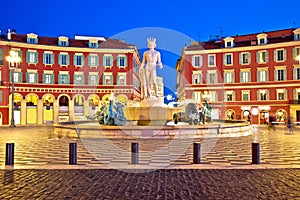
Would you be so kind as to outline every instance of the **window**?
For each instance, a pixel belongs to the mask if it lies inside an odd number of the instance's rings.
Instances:
[[[259,90],[258,93],[258,100],[263,100],[261,101],[265,100],[268,100],[268,90]]]
[[[225,101],[235,101],[235,98],[234,91],[225,91],[225,97],[224,95]]]
[[[300,58],[300,57],[297,56],[300,56],[300,47],[296,47],[294,48],[293,49],[293,56],[294,60],[298,61],[299,62],[298,58],[299,60]]]
[[[54,64],[54,54],[52,53],[44,53],[43,56],[43,63],[47,65],[51,65]]]
[[[250,91],[248,90],[243,90],[242,93],[242,101],[250,101]]]
[[[300,68],[294,68],[294,80],[300,80]]]
[[[294,33],[294,40],[296,41],[300,40],[300,28],[297,29],[293,31]]]
[[[69,46],[69,44],[68,37],[62,36],[58,37],[59,41],[58,39],[58,45],[61,46]]]
[[[84,84],[84,76],[81,74],[74,74],[74,84]]]
[[[27,33],[27,43],[36,44],[38,43],[38,35],[37,35],[33,33],[29,33],[28,35]]]
[[[59,74],[58,77],[58,83],[61,84],[69,84],[70,82],[70,75],[68,74]]]
[[[224,57],[224,64],[227,65],[232,65],[233,64],[232,59],[232,53],[228,54],[225,54]]]
[[[32,63],[37,64],[38,62],[38,53],[34,51],[27,51],[26,54],[26,62],[28,63]]]
[[[255,37],[257,37],[258,45],[268,44],[267,43],[267,34],[259,34]]]
[[[241,71],[240,74],[240,82],[242,83],[246,83],[251,82],[250,78],[251,79],[250,71]]]
[[[234,38],[230,37],[228,37],[224,39],[225,44],[225,48],[229,47],[233,47],[234,45]]]
[[[96,55],[89,55],[88,60],[88,65],[91,67],[95,67],[99,66],[99,57]]]
[[[280,50],[275,50],[274,53],[274,61],[280,62],[281,61],[285,61],[286,59],[286,50],[284,49],[278,49]]]
[[[280,89],[278,89],[277,92],[277,100],[286,100],[286,90]]]
[[[21,76],[22,77],[21,75],[23,75],[19,72],[14,72],[14,82],[22,82]]]
[[[212,55],[208,55],[208,66],[215,66],[216,65],[215,60],[215,55],[214,54]]]
[[[257,63],[264,63],[268,62],[268,52],[266,51],[260,51],[256,53],[256,59]]]
[[[264,82],[268,81],[268,71],[266,70],[258,70],[257,73],[257,78],[258,82]]]
[[[98,75],[89,75],[89,84],[94,85],[98,85],[99,82]]]
[[[210,91],[209,94],[210,98],[209,96],[210,99],[208,99],[212,102],[214,102],[218,101],[218,99],[216,91]]]
[[[193,60],[192,61],[193,67],[201,67],[202,65],[202,56],[193,56]]]
[[[118,56],[117,61],[118,68],[119,67],[126,67],[127,65],[127,57],[125,56]]]
[[[240,53],[240,64],[250,64],[251,56],[250,58],[250,53],[246,52],[248,53]]]
[[[74,65],[77,66],[83,66],[84,64],[84,56],[82,55],[76,55],[75,53],[74,58]]]
[[[126,85],[126,76],[124,75],[118,75],[117,78],[117,85]]]
[[[37,83],[37,75],[38,74],[34,73],[27,72],[26,77],[26,82],[29,83]]]
[[[212,72],[208,71],[207,75],[207,79],[206,80],[207,84],[214,84],[218,82],[218,77],[216,71]]]
[[[104,74],[103,77],[103,85],[113,85],[113,79],[112,75]]]
[[[92,48],[97,48],[98,46],[98,42],[89,42],[89,47]]]
[[[275,81],[282,81],[286,80],[286,69],[275,69]]]
[[[104,55],[103,58],[103,66],[106,67],[112,67],[113,65],[113,56],[109,55]]]
[[[192,84],[201,84],[202,82],[202,74],[200,73],[196,73],[192,75]]]
[[[234,83],[234,71],[225,71],[224,74],[224,83]]]
[[[43,83],[46,84],[53,84],[54,82],[54,74],[43,74]]]
[[[66,66],[70,64],[70,59],[68,54],[66,53],[60,53],[58,56],[58,61],[59,65],[61,65]]]

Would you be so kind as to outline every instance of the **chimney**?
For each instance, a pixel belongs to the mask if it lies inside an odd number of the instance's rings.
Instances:
[[[11,40],[11,34],[10,29],[8,29],[7,34],[7,39],[10,40]]]

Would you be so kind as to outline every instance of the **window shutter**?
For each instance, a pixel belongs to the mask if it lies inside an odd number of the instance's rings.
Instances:
[[[241,52],[239,55],[240,60],[239,58],[239,63],[242,64],[243,64],[243,54]]]
[[[259,63],[260,61],[260,56],[259,58],[260,53],[258,52],[256,52],[256,62]]]
[[[120,61],[121,57],[117,57],[117,66],[120,66]]]
[[[58,56],[58,62],[61,66],[62,64],[62,55],[60,53]]]
[[[26,53],[26,62],[29,63],[30,61],[30,52],[28,50]]]
[[[274,50],[274,61],[277,61],[277,50]]]
[[[232,97],[232,101],[235,101],[236,97],[235,96],[235,92],[233,90]]]
[[[35,83],[38,83],[38,73],[35,73]]]
[[[106,75],[103,75],[102,80],[102,84],[105,85],[106,85],[106,79],[105,81]]]
[[[70,84],[70,75],[68,73],[66,76],[66,83],[69,84]]]
[[[252,82],[251,77],[251,72],[247,72],[248,78],[248,82]]]
[[[81,66],[84,66],[84,60],[85,62],[84,57],[82,54],[81,59]]]
[[[278,70],[275,70],[274,73],[274,81],[278,81]]]
[[[127,66],[127,57],[124,57],[124,66]]]
[[[226,61],[226,55],[227,54],[223,55],[223,64],[226,65],[227,64]]]
[[[286,58],[286,50],[284,48],[283,53],[283,59],[285,62]]]
[[[117,75],[117,85],[120,85],[120,77],[121,76]]]
[[[51,84],[54,84],[54,74],[51,74]]]
[[[103,56],[103,64],[102,62],[103,66],[106,66],[106,56]],[[103,75],[103,77],[104,77],[104,76]]]
[[[66,64],[69,65],[70,65],[70,55],[66,55]]]
[[[29,83],[29,74],[30,73],[26,72],[26,83]]]
[[[58,83],[61,84],[62,84],[62,74],[58,74]]]
[[[285,70],[287,69],[283,70],[284,76],[284,80],[287,80],[287,70]]]
[[[229,73],[231,74],[232,78],[232,83],[235,83],[235,79],[234,72]]]
[[[257,94],[257,100],[261,100],[260,95],[260,91],[258,89]]]
[[[73,59],[73,63],[76,67],[77,64],[76,59],[78,58],[76,57],[78,56],[74,55]]]
[[[43,53],[43,64],[46,64],[46,55],[47,54]]]
[[[266,97],[267,95],[266,100],[269,100],[270,99],[269,94],[269,90],[266,90]]]
[[[88,58],[88,66],[91,66],[91,57],[93,57],[89,55]]]
[[[96,66],[99,66],[99,56],[95,56],[96,62]]]
[[[251,64],[251,53],[248,53],[248,64]]]
[[[66,46],[69,46],[69,41],[66,41]]]
[[[46,83],[46,74],[43,73],[42,76],[42,80],[43,78],[42,82],[45,83]]]
[[[110,56],[110,66],[113,66],[113,63],[114,59],[113,61],[113,56]]]
[[[297,38],[297,34],[294,34],[294,39],[296,42]]]
[[[266,62],[270,61],[269,60],[268,51],[265,52],[266,58]]]
[[[296,48],[293,48],[293,58],[295,61],[297,56],[296,53]]]
[[[91,85],[91,76],[93,75],[89,75],[88,78],[88,84]]]
[[[35,54],[35,62],[37,65],[38,61],[38,52],[33,53]]]
[[[3,52],[1,48],[0,49],[0,65],[3,65]]]
[[[51,54],[51,64],[54,64],[54,54]]]
[[[109,85],[114,85],[113,81],[113,77],[114,76],[110,75],[110,82],[111,84]]]

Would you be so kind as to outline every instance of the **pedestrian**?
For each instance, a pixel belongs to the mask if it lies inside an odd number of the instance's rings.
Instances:
[[[289,117],[287,121],[287,126],[289,133],[289,134],[293,134],[293,126],[291,118]]]

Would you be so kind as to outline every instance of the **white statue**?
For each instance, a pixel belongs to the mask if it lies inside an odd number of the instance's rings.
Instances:
[[[153,85],[154,91],[156,97],[160,97],[158,95],[156,79],[156,67],[157,63],[158,65],[162,70],[163,65],[162,65],[160,52],[159,52],[154,49],[156,46],[156,39],[154,38],[149,38],[147,39],[148,43],[148,48],[150,49],[143,53],[143,60],[140,67],[140,71],[139,73],[141,81],[141,88],[142,98],[149,97],[151,97],[151,82]],[[145,67],[145,63],[147,63],[146,65]]]

